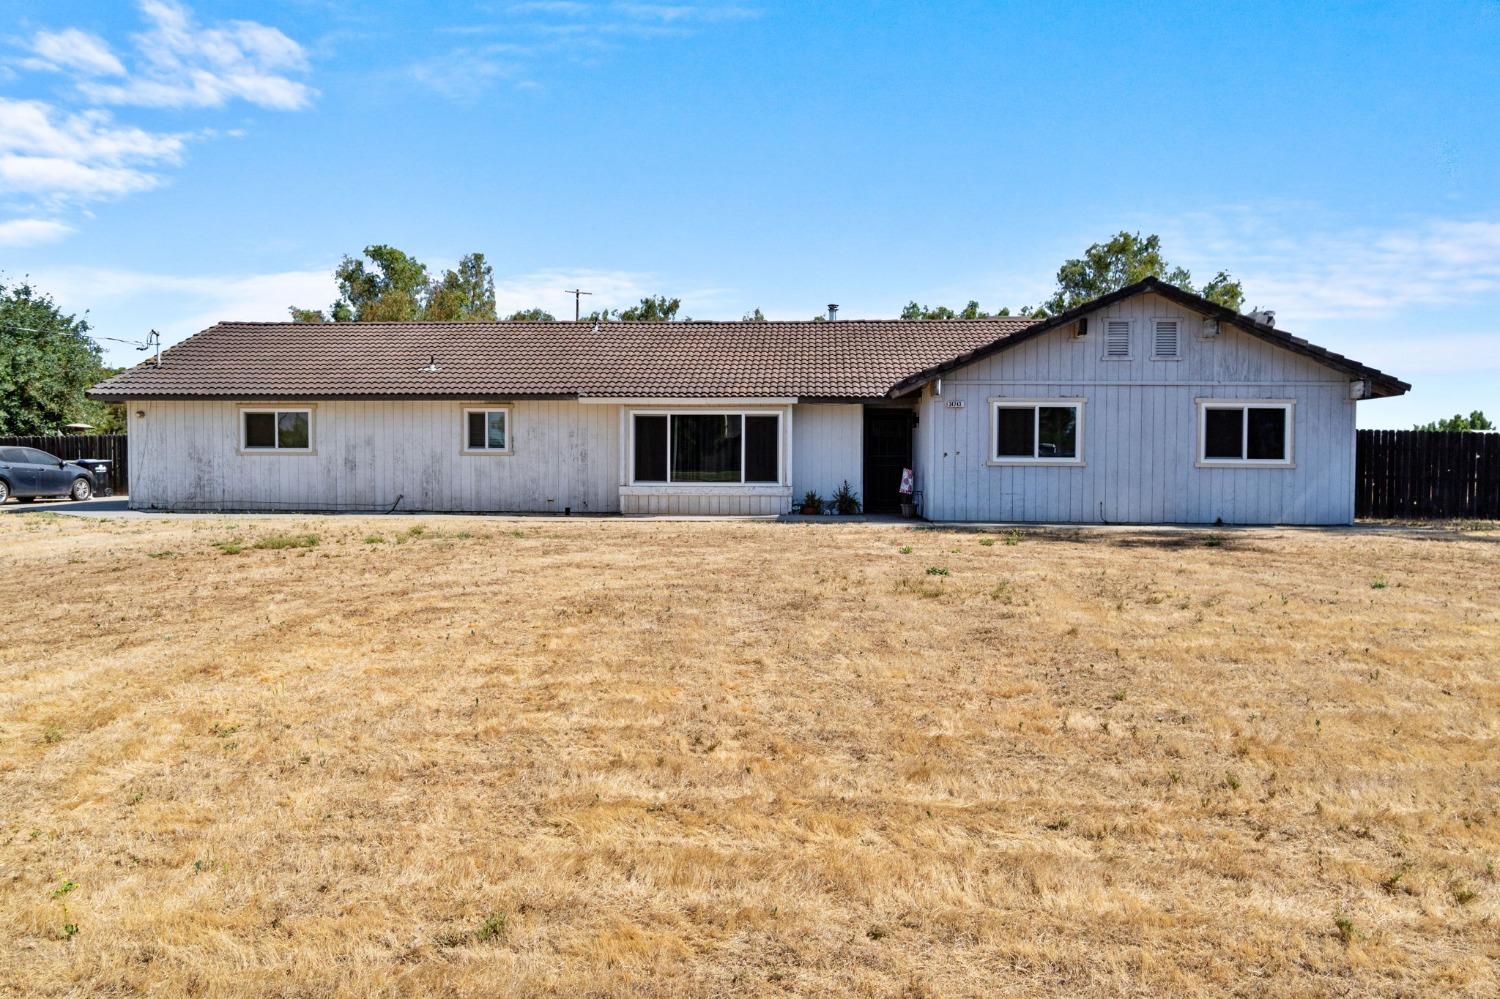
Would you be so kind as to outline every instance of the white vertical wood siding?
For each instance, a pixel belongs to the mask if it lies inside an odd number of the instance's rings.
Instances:
[[[519,401],[512,404],[511,431],[513,455],[462,455],[463,408],[476,402],[404,400],[394,401],[324,401],[314,404],[314,454],[239,454],[239,403],[222,401],[134,401],[127,403],[133,509],[384,509],[402,497],[398,509],[439,511],[599,513],[619,511],[619,407],[562,401]]]
[[[863,406],[856,404],[804,404],[796,406],[794,426],[794,464],[792,484],[792,503],[796,506],[807,491],[815,491],[824,499],[829,499],[846,479],[862,496],[862,458]]]
[[[916,444],[925,515],[936,520],[1147,523],[1342,524],[1353,520],[1355,413],[1347,375],[1226,326],[1215,339],[1201,338],[1202,317],[1153,295],[1141,295],[1089,316],[1089,336],[1079,339],[1064,327],[953,372],[944,378],[943,397],[924,392]],[[1197,468],[1197,397],[1295,400],[1292,468]],[[1085,399],[1083,467],[989,466],[989,398],[996,396],[1026,398],[1081,397]],[[1181,320],[1180,361],[1153,360],[1151,320],[1172,317]],[[1132,320],[1131,360],[1103,360],[1105,319]],[[948,408],[949,401],[963,401],[964,409]]]

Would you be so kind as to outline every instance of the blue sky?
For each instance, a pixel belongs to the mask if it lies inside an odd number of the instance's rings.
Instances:
[[[565,316],[575,282],[597,293],[590,305],[620,306],[651,292],[679,295],[695,318],[737,317],[757,305],[773,318],[806,318],[839,301],[843,317],[893,316],[905,302],[1023,306],[1046,296],[1059,262],[1123,228],[1161,233],[1170,259],[1203,280],[1222,267],[1243,280],[1251,303],[1277,309],[1279,326],[1414,382],[1411,396],[1361,405],[1362,426],[1401,426],[1475,407],[1500,413],[1500,0],[1435,4],[1126,4],[634,2],[335,3],[312,0],[91,2],[12,0],[0,43],[0,269],[8,281],[27,275],[71,309],[88,310],[99,334],[134,340],[155,326],[171,343],[220,318],[284,319],[287,304],[324,306],[336,296],[329,273],[341,254],[386,241],[441,267],[476,249],[493,262],[502,309],[538,305]],[[109,344],[114,363],[140,358],[129,346]]]

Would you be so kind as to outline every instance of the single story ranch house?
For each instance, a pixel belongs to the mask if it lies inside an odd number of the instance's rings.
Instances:
[[[1354,518],[1355,403],[1407,392],[1408,384],[1170,285],[1150,278],[1055,317],[970,320],[632,323],[522,322],[443,324],[220,323],[90,390],[91,397],[127,405],[132,508],[166,510],[372,510],[775,515],[794,510],[807,490],[829,497],[846,479],[871,513],[897,509],[903,469],[912,468],[921,514],[932,520],[1138,523],[1343,524]]]

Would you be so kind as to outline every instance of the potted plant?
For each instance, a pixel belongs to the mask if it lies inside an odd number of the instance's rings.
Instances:
[[[821,497],[814,490],[809,490],[805,494],[801,502],[800,512],[805,515],[815,515],[821,513],[823,504]]]
[[[841,515],[851,515],[858,514],[861,509],[858,497],[853,491],[848,481],[844,480],[833,496],[831,501],[837,513]]]

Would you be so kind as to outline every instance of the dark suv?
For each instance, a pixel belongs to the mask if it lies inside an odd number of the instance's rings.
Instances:
[[[80,501],[89,499],[94,493],[96,485],[92,472],[80,465],[65,461],[44,451],[27,447],[0,447],[0,504],[12,496],[23,502],[29,502],[44,496],[64,496]]]

